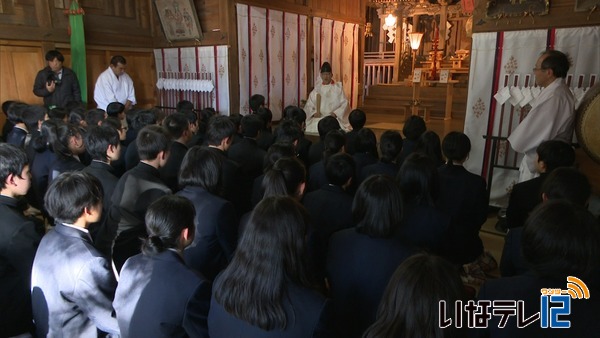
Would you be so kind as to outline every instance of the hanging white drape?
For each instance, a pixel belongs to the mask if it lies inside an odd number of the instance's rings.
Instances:
[[[229,115],[229,83],[228,50],[227,46],[206,46],[204,47],[169,48],[154,50],[156,68],[158,81],[157,86],[159,90],[159,100],[163,106],[174,107],[181,100],[188,100],[193,102],[197,108],[213,107],[222,115]]]
[[[600,27],[593,27],[506,32],[473,34],[473,38],[469,84],[469,93],[464,131],[471,139],[472,149],[465,167],[472,172],[486,176],[493,155],[491,151],[491,142],[484,140],[483,135],[508,137],[524,117],[528,109],[525,104],[528,94],[535,96],[539,92],[539,88],[534,86],[535,82],[532,69],[541,52],[548,47],[565,52],[571,57],[573,65],[570,69],[567,77],[569,85],[574,92],[584,92],[600,71]],[[495,168],[492,179],[491,204],[506,207],[507,197],[518,178],[518,171],[514,170]],[[522,155],[514,153],[506,141],[501,141],[498,145],[496,162],[509,167],[518,166]]]
[[[241,4],[236,4],[239,58],[240,104],[240,114],[247,114],[249,110],[248,100],[252,95],[259,94],[264,96],[275,120],[281,119],[282,109],[288,105],[298,105],[300,101],[306,97],[306,63],[307,57],[306,38],[307,20],[306,16]]]

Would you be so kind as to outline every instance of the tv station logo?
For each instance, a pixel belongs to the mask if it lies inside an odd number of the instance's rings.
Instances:
[[[494,316],[500,317],[498,328],[504,328],[512,315],[516,318],[518,328],[524,328],[539,320],[541,328],[570,328],[571,324],[567,317],[571,312],[571,299],[590,299],[590,291],[586,284],[579,278],[568,275],[566,289],[554,288],[544,288],[540,290],[540,311],[526,318],[524,300],[497,300],[493,301],[485,300],[476,301],[470,300],[463,304],[461,300],[456,301],[454,305],[454,318],[447,318],[447,303],[442,299],[439,303],[439,328],[446,328],[453,325],[460,329],[463,325],[463,318],[467,319],[465,324],[470,328],[487,328],[489,320]]]

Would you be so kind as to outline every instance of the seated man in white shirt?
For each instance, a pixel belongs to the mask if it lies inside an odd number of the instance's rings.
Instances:
[[[346,97],[341,84],[333,81],[332,70],[331,66],[328,62],[324,62],[321,67],[321,81],[317,81],[315,87],[309,96],[304,109],[307,115],[306,124],[306,133],[316,134],[319,120],[324,116],[331,115],[337,118],[343,130],[349,130],[347,115],[348,111],[348,100]]]
[[[122,56],[118,55],[112,57],[109,67],[105,71],[101,73],[96,82],[94,90],[94,99],[97,105],[97,107],[106,111],[108,105],[113,102],[119,102],[125,105],[125,111],[129,110],[132,106],[136,104],[135,92],[132,79],[125,71],[126,69],[126,59]]]

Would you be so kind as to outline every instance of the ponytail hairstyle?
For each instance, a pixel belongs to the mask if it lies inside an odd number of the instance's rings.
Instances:
[[[71,124],[59,123],[56,130],[56,137],[53,141],[52,146],[54,151],[58,157],[64,159],[75,155],[73,151],[69,148],[70,141],[72,137],[80,137],[83,145],[83,140],[80,129],[74,125]],[[83,147],[84,151],[86,149]]]
[[[183,249],[183,243],[180,243],[180,237],[181,233],[184,229],[188,229],[190,235],[189,238],[193,239],[195,232],[194,217],[195,219],[195,209],[192,203],[186,198],[175,195],[165,195],[150,205],[146,213],[145,220],[148,237],[142,241],[142,253],[147,256],[153,256],[170,249]]]
[[[271,196],[290,196],[300,198],[303,192],[300,188],[301,184],[306,183],[306,170],[301,161],[294,157],[285,157],[277,160],[271,169],[266,172],[262,182],[262,186],[265,192],[263,198]]]
[[[47,120],[42,123],[40,134],[38,138],[32,139],[32,145],[35,151],[41,153],[48,149],[53,150],[52,145],[55,141],[57,134],[57,130],[59,123],[63,123],[55,120]]]

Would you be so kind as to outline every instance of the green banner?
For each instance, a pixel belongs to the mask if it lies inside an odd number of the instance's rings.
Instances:
[[[82,102],[87,103],[87,81],[86,58],[84,27],[83,18],[84,12],[77,0],[72,0],[68,13],[69,17],[71,50],[71,66],[77,77],[79,82],[81,93]]]

